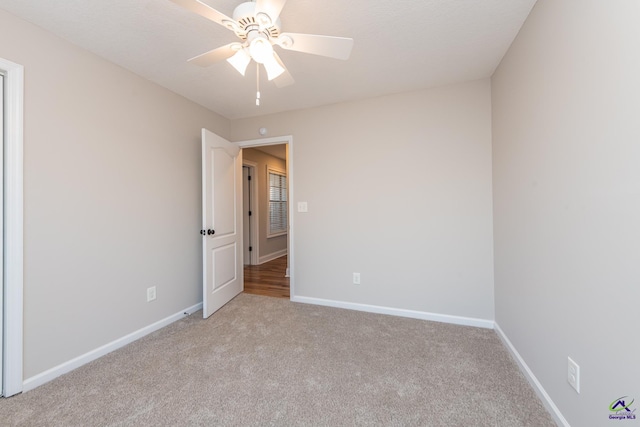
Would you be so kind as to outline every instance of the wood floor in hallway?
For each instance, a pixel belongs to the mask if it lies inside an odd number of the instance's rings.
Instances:
[[[244,265],[244,293],[283,298],[290,298],[289,278],[285,277],[287,265],[287,255],[260,265]]]

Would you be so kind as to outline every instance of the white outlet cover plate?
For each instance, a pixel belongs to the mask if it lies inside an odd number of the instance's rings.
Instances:
[[[580,369],[578,364],[569,357],[568,358],[568,362],[567,379],[569,383],[576,391],[576,392],[580,393]]]

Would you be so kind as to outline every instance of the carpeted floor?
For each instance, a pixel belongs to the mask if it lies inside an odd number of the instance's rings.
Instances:
[[[519,371],[494,331],[439,323],[294,303],[281,299],[241,294],[209,319],[203,320],[199,312],[27,393],[0,401],[0,426],[228,426],[340,426],[363,425],[403,426],[555,426],[554,422]]]

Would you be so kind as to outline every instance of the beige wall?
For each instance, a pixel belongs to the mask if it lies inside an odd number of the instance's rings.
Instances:
[[[574,426],[602,426],[633,421],[610,421],[608,408],[613,400],[623,395],[640,402],[640,344],[636,331],[640,318],[640,167],[640,59],[639,2],[630,1],[539,0],[492,79],[493,131],[496,320],[569,423]],[[567,356],[581,365],[582,391],[578,395],[567,383]]]
[[[231,122],[231,140],[254,139],[260,126],[269,129],[269,136],[293,135],[294,203],[308,201],[309,213],[294,212],[295,296],[302,296],[493,320],[493,286],[491,176],[490,83],[488,79],[453,86]],[[362,285],[352,285],[352,272],[361,272]]]
[[[267,236],[269,227],[268,220],[269,207],[268,206],[268,187],[269,183],[267,175],[267,169],[270,168],[286,173],[286,161],[275,157],[253,148],[246,148],[242,150],[243,159],[251,161],[257,164],[256,169],[256,174],[252,178],[257,181],[259,202],[258,210],[259,230],[258,257],[264,259],[270,258],[275,254],[287,250],[287,235],[283,235],[269,238]]]
[[[0,10],[0,57],[23,65],[25,70],[24,185],[24,375],[26,379],[180,311],[201,301],[201,239],[198,233],[201,224],[200,129],[206,127],[224,136],[228,136],[229,122],[219,116]],[[146,289],[157,285],[157,301],[146,303]]]

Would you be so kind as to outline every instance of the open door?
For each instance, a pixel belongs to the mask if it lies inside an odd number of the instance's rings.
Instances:
[[[201,232],[203,241],[203,317],[207,318],[237,295],[243,290],[242,225],[242,157],[239,146],[203,128],[202,133],[203,225]]]

